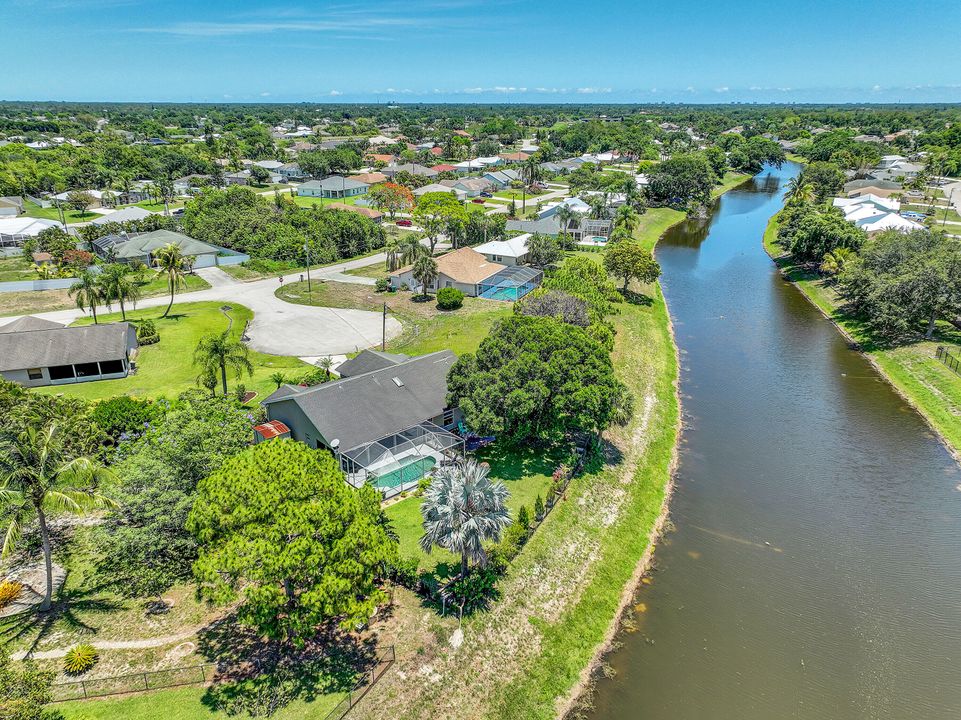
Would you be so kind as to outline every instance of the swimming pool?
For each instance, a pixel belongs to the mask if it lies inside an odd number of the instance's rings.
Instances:
[[[433,468],[437,461],[432,457],[420,457],[391,471],[377,476],[373,481],[373,485],[380,489],[394,489],[418,481]]]

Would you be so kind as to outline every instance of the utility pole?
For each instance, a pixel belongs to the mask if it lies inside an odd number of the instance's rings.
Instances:
[[[309,244],[305,241],[304,247],[306,255],[306,270],[309,300],[312,300],[310,270]]]
[[[952,206],[954,188],[952,188],[951,192],[948,197],[947,204],[944,211],[942,222],[942,228],[946,223],[948,213]]]
[[[382,322],[382,352],[386,350],[386,322],[387,306],[386,301],[383,303]]]

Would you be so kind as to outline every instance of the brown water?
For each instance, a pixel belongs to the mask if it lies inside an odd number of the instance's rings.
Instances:
[[[961,498],[959,469],[925,424],[794,287],[781,280],[760,244],[767,220],[781,205],[781,188],[797,167],[767,171],[723,197],[708,220],[687,222],[669,231],[658,246],[664,286],[681,354],[681,387],[686,422],[671,516],[676,527],[656,549],[657,571],[637,595],[636,630],[619,635],[624,646],[607,658],[617,674],[599,685],[593,718],[642,720],[907,719],[961,719]]]

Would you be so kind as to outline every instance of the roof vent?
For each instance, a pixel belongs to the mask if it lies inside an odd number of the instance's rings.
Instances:
[[[391,378],[393,382],[397,387],[404,387],[404,384],[402,380],[398,377],[395,376]]]

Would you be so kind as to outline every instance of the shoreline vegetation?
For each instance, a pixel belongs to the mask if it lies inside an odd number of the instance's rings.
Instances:
[[[679,359],[668,309],[658,284],[633,288],[613,319],[617,329],[613,360],[619,377],[634,393],[637,408],[629,424],[606,431],[604,453],[572,481],[564,500],[532,537],[501,582],[502,598],[488,613],[465,619],[456,643],[439,636],[431,647],[421,646],[412,657],[398,657],[397,671],[384,678],[353,712],[358,719],[383,717],[428,718],[441,714],[449,718],[556,718],[589,704],[592,680],[631,606],[636,587],[649,570],[656,543],[666,523],[681,426],[678,380]],[[665,231],[688,216],[670,208],[652,208],[642,215],[634,236],[646,248],[652,250]],[[748,180],[750,176],[728,174],[715,197]],[[584,254],[600,262],[602,254]]]
[[[913,408],[917,411],[955,459],[961,464],[961,378],[934,358],[937,345],[943,345],[955,356],[961,357],[961,342],[956,334],[938,336],[933,340],[889,347],[878,346],[856,319],[845,313],[841,299],[826,279],[794,262],[792,256],[777,243],[778,217],[777,213],[769,221],[763,237],[763,246],[785,280],[795,285],[801,292],[877,370],[880,376]]]

